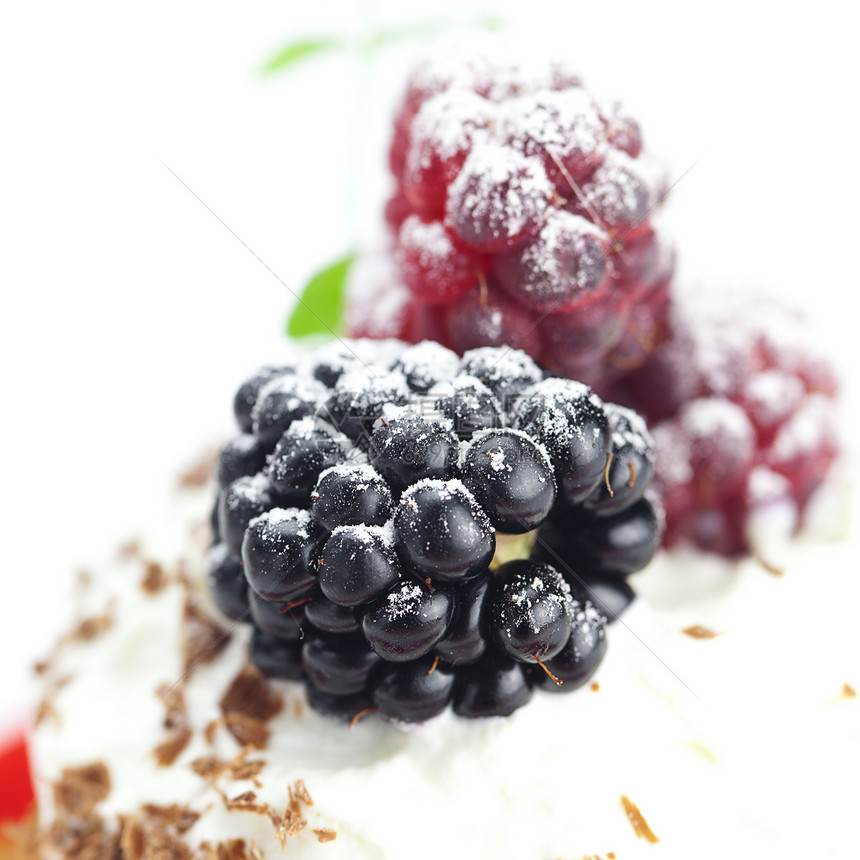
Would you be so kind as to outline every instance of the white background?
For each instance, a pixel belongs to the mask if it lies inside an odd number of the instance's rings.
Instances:
[[[362,103],[354,57],[332,55],[306,64],[301,72],[267,79],[258,72],[264,59],[290,38],[336,32],[356,39],[374,16],[387,23],[490,10],[504,17],[525,48],[568,56],[594,90],[623,98],[643,124],[647,148],[663,157],[676,178],[693,166],[674,191],[664,219],[679,243],[683,282],[750,283],[808,301],[825,322],[841,360],[856,359],[859,188],[856,23],[846,2],[789,3],[569,2],[404,4],[395,2],[148,2],[4,3],[0,21],[0,268],[2,376],[2,572],[0,582],[0,729],[27,707],[29,667],[64,623],[74,570],[109,556],[122,539],[157,519],[178,473],[202,448],[229,433],[231,392],[247,371],[278,354],[291,294],[205,207],[211,208],[287,285],[296,289],[312,271],[360,239],[378,235],[387,183],[384,166],[391,111],[416,45],[390,50],[378,66]]]

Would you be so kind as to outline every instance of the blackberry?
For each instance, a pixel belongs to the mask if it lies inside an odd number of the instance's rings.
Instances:
[[[600,482],[585,501],[584,506],[598,514],[610,514],[618,512],[636,502],[644,494],[655,474],[655,458],[653,450],[653,441],[641,416],[629,409],[613,404],[606,404],[606,410],[611,437],[610,459],[604,482]]]
[[[242,620],[247,616],[249,608],[248,593],[248,585],[244,575],[241,559],[238,555],[231,553],[225,544],[215,544],[209,551],[206,558],[207,581],[210,592],[217,607],[226,616],[232,620]]]
[[[570,637],[572,616],[574,608],[568,583],[552,566],[525,560],[509,562],[499,572],[495,583],[491,610],[492,626],[498,643],[506,653],[521,662],[536,663],[551,659],[564,647]]]
[[[606,649],[605,627],[606,620],[596,607],[589,601],[581,602],[575,601],[572,623],[572,631],[567,643],[555,656],[546,662],[547,673],[536,673],[536,683],[544,689],[551,691],[559,691],[566,687],[572,689],[583,685],[591,678],[602,660]]]
[[[396,662],[410,661],[427,654],[445,634],[449,626],[453,610],[452,594],[445,588],[424,586],[413,581],[403,581],[375,604],[369,607],[363,617],[362,628],[372,649],[385,660]]]
[[[499,428],[503,425],[504,415],[502,407],[498,399],[487,386],[475,377],[460,375],[449,382],[437,384],[429,391],[434,411],[451,422],[452,429],[461,440],[470,440],[476,431]]]
[[[311,684],[320,691],[338,696],[350,695],[362,692],[365,688],[368,677],[372,669],[379,661],[379,657],[368,645],[365,639],[358,634],[328,635],[319,633],[308,636],[302,647],[302,665]]]
[[[355,607],[341,606],[331,601],[321,593],[315,593],[303,606],[305,618],[313,627],[322,632],[329,633],[352,633],[359,632],[361,628],[361,618]]]
[[[561,494],[568,503],[575,505],[586,499],[603,477],[612,441],[607,417],[603,403],[587,386],[570,380],[546,379],[526,389],[515,405],[512,425],[542,443],[547,450],[555,468]]]
[[[240,430],[245,433],[251,433],[253,426],[253,420],[252,413],[257,400],[260,389],[268,382],[278,376],[287,375],[294,372],[294,368],[287,366],[267,366],[262,367],[241,384],[235,395],[233,403],[233,411]]]
[[[242,546],[242,557],[246,578],[252,589],[266,600],[284,603],[290,602],[309,593],[317,582],[312,565],[319,552],[315,525],[307,511],[292,508],[288,509],[272,508],[251,521],[244,535]]]
[[[256,628],[280,639],[295,641],[302,638],[302,623],[304,616],[301,606],[292,607],[287,603],[276,603],[265,599],[252,589],[249,589],[248,599],[251,618]]]
[[[445,635],[435,646],[435,653],[445,662],[452,665],[464,665],[475,661],[486,651],[489,628],[487,612],[492,574],[487,570],[467,581],[456,586],[454,593],[454,611]]]
[[[367,438],[372,431],[375,421],[382,416],[383,408],[388,405],[403,406],[409,399],[409,389],[403,374],[381,370],[371,372],[364,368],[344,374],[339,378],[331,395],[319,408],[317,414],[334,426],[348,438],[355,441]]]
[[[538,526],[547,516],[555,504],[556,492],[553,467],[547,454],[524,433],[504,428],[481,435],[472,442],[466,451],[463,467],[463,481],[485,510],[493,526],[500,531],[513,534],[527,532]]]
[[[421,394],[427,393],[434,385],[454,378],[459,370],[460,360],[457,354],[435,342],[427,340],[404,350],[392,366],[393,371],[402,373],[411,391]]]
[[[523,664],[504,654],[490,650],[478,661],[463,668],[459,674],[453,702],[453,710],[458,715],[471,718],[494,716],[507,716],[527,703],[532,697],[532,682],[525,672]]]
[[[255,628],[252,634],[249,646],[249,657],[252,663],[265,675],[272,678],[278,678],[296,681],[304,680],[304,670],[302,666],[302,642],[297,640],[286,640]]]
[[[321,473],[330,467],[341,464],[346,458],[345,446],[333,429],[322,422],[309,417],[292,424],[281,437],[270,459],[267,472],[274,488],[281,498],[292,504],[307,505],[312,491]]]
[[[370,461],[397,494],[423,479],[433,479],[446,480],[454,476],[459,450],[457,437],[438,421],[407,413],[403,413],[388,420],[381,421],[371,436],[369,453]]]
[[[221,491],[218,503],[218,532],[229,550],[235,554],[240,554],[246,529],[252,520],[274,506],[275,498],[272,485],[267,476],[261,473],[238,479]]]
[[[242,477],[252,476],[263,469],[266,463],[266,459],[271,450],[268,446],[262,443],[260,439],[252,434],[243,433],[235,437],[226,444],[219,455],[216,470],[216,476],[219,487],[223,488]]]
[[[424,576],[450,580],[460,579],[477,573],[489,565],[495,550],[494,530],[486,514],[463,484],[458,481],[437,481],[426,479],[414,485],[403,495],[394,515],[394,523],[400,552],[405,562]]]
[[[315,414],[318,403],[325,391],[324,386],[315,380],[293,374],[274,376],[260,388],[252,413],[254,434],[265,444],[275,444],[295,420]]]
[[[340,526],[360,525],[383,525],[390,517],[393,506],[392,492],[388,483],[370,466],[365,464],[353,465],[347,464],[328,468],[320,474],[311,496],[311,510],[314,518],[330,531]]]
[[[506,348],[480,348],[459,359],[440,345],[350,341],[292,364],[288,372],[262,371],[242,390],[240,423],[253,416],[251,433],[242,430],[220,454],[216,541],[208,556],[207,575],[214,602],[231,618],[251,624],[250,659],[267,675],[304,682],[312,708],[349,721],[368,707],[397,722],[423,722],[451,706],[458,715],[472,717],[508,714],[528,701],[535,686],[572,690],[596,669],[605,645],[601,611],[613,618],[633,598],[624,578],[652,558],[661,533],[661,513],[646,491],[655,469],[649,432],[635,413],[602,401],[583,384],[547,377],[527,354]]]
[[[486,385],[498,399],[504,409],[509,410],[519,395],[530,386],[539,382],[544,378],[544,373],[526,353],[506,347],[487,347],[470,350],[464,354],[461,365],[461,372],[467,376],[473,376]]]
[[[356,606],[369,602],[393,586],[401,577],[400,565],[393,547],[392,537],[384,528],[373,526],[352,525],[337,527],[327,540],[318,567],[318,577],[321,590],[328,599],[341,606]]]
[[[428,657],[424,657],[405,664],[393,664],[383,668],[374,683],[372,693],[375,706],[383,716],[393,720],[410,723],[423,722],[439,714],[447,708],[453,695],[456,676],[452,669]]]

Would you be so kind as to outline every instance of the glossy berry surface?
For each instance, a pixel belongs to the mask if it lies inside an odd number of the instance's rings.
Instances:
[[[356,606],[369,602],[393,586],[401,577],[400,564],[390,535],[380,527],[359,525],[337,527],[326,541],[318,566],[318,577],[321,590],[328,599],[341,606]]]
[[[490,588],[492,576],[488,570],[454,587],[454,611],[444,638],[437,643],[434,650],[441,660],[452,665],[463,665],[475,662],[487,650],[487,638],[490,630],[488,615]]]
[[[393,720],[411,723],[423,722],[443,712],[451,702],[456,678],[453,670],[427,657],[404,664],[387,666],[381,670],[373,686],[373,701],[380,713]]]
[[[547,454],[525,434],[508,428],[489,432],[473,441],[466,452],[463,467],[463,481],[485,510],[493,526],[502,532],[516,534],[530,531],[542,522],[553,508],[556,498],[554,470]]]
[[[323,692],[338,696],[356,694],[364,690],[370,672],[379,661],[379,657],[371,650],[360,635],[336,635],[314,634],[305,640],[302,649],[302,665],[312,685]]]
[[[250,588],[248,598],[251,617],[256,628],[280,639],[296,641],[303,637],[302,624],[304,620],[304,614],[301,606],[292,606],[288,603],[276,603],[265,599]]]
[[[546,663],[546,667],[554,678],[544,672],[536,673],[536,683],[545,690],[557,692],[565,688],[574,689],[583,685],[593,676],[603,658],[606,650],[605,619],[595,606],[587,601],[583,602],[575,601],[575,607],[573,611],[572,631],[568,641],[562,650]],[[554,679],[563,682],[560,686]]]
[[[379,423],[371,437],[369,456],[372,464],[397,494],[423,479],[435,479],[444,480],[453,477],[458,455],[458,438],[437,420],[430,420],[418,415],[404,414]]]
[[[405,562],[422,575],[447,580],[455,580],[475,574],[488,565],[493,556],[495,545],[494,530],[487,515],[461,482],[424,480],[411,487],[403,496],[395,512],[394,523],[401,555]]]
[[[206,573],[213,600],[229,618],[250,625],[249,659],[269,676],[302,682],[311,708],[348,722],[369,710],[397,723],[423,723],[450,708],[469,719],[508,714],[529,702],[540,665],[559,660],[559,676],[582,678],[600,662],[597,651],[584,656],[587,629],[576,626],[588,604],[589,584],[620,612],[633,595],[623,579],[654,554],[659,513],[644,493],[653,473],[650,439],[638,416],[596,396],[586,385],[549,377],[526,353],[506,347],[471,349],[461,358],[440,344],[426,341],[413,345],[392,341],[342,341],[293,360],[288,372],[260,371],[241,392],[241,422],[252,416],[250,432],[241,429],[219,457],[220,491]],[[626,471],[616,476],[612,463],[616,456]]]
[[[315,528],[309,514],[302,510],[273,508],[253,520],[245,532],[242,547],[242,557],[245,575],[250,586],[256,593],[268,601],[287,603],[308,594],[317,581],[311,564],[318,554],[318,541],[314,535]]]
[[[302,666],[302,642],[298,640],[286,640],[255,628],[252,634],[249,646],[249,659],[266,677],[298,681],[304,679],[304,670]]]
[[[539,441],[546,448],[555,468],[561,496],[571,505],[578,504],[588,497],[603,477],[612,443],[608,420],[603,403],[588,387],[572,380],[546,379],[525,390],[516,405],[513,416],[513,426]]]
[[[243,620],[249,612],[248,587],[242,566],[241,557],[230,552],[224,544],[215,544],[207,554],[206,561],[207,583],[215,604],[222,613],[232,620]]]
[[[529,663],[549,660],[564,647],[570,636],[574,607],[568,583],[552,566],[525,560],[511,562],[501,568],[493,585],[491,616],[496,640],[508,655],[520,661]]]
[[[477,662],[463,668],[459,676],[453,702],[453,711],[462,717],[474,718],[494,716],[507,716],[528,703],[532,696],[532,685],[524,670],[523,664],[506,655],[493,651],[486,654]]]
[[[328,530],[333,530],[339,526],[360,525],[383,525],[390,518],[393,507],[392,491],[389,485],[376,470],[366,464],[356,465],[346,465],[329,467],[320,474],[311,496],[311,510],[314,518]]]
[[[371,647],[379,656],[388,661],[399,662],[414,660],[429,652],[444,635],[449,626],[453,610],[453,601],[450,592],[446,588],[436,587],[432,588],[414,581],[403,581],[375,604],[369,607],[363,617],[363,631]]]

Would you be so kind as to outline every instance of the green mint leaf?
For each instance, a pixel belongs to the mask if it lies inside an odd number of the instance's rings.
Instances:
[[[287,44],[269,58],[263,65],[262,70],[264,74],[270,74],[284,70],[316,55],[323,53],[340,50],[346,47],[346,43],[343,39],[335,37],[320,37],[318,38],[305,38],[296,40]]]
[[[357,255],[351,252],[315,273],[309,280],[302,291],[299,301],[290,316],[287,326],[287,333],[290,337],[298,339],[316,335],[336,336],[343,332],[343,317],[346,293],[346,282],[350,269]]]

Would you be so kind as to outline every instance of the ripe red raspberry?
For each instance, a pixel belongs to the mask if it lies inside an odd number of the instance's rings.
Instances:
[[[389,160],[396,186],[386,209],[386,219],[393,232],[400,280],[408,286],[411,306],[439,308],[442,328],[431,335],[460,349],[497,344],[510,337],[541,363],[594,385],[603,384],[641,363],[662,335],[674,259],[650,219],[665,190],[664,180],[642,149],[642,131],[618,104],[601,104],[564,67],[543,62],[532,68],[512,62],[501,44],[489,40],[482,44],[443,43],[412,73],[396,119]],[[397,325],[401,336],[412,337],[405,326]],[[383,311],[375,306],[370,315],[377,319]]]
[[[753,515],[764,506],[790,503],[798,526],[815,490],[824,480],[838,452],[834,399],[837,386],[832,370],[813,344],[803,317],[773,301],[745,293],[699,290],[695,295],[677,295],[670,313],[670,336],[649,360],[612,392],[612,396],[632,405],[652,423],[658,466],[657,482],[664,500],[667,518],[666,546],[687,542],[731,557],[751,549],[747,527]]]

